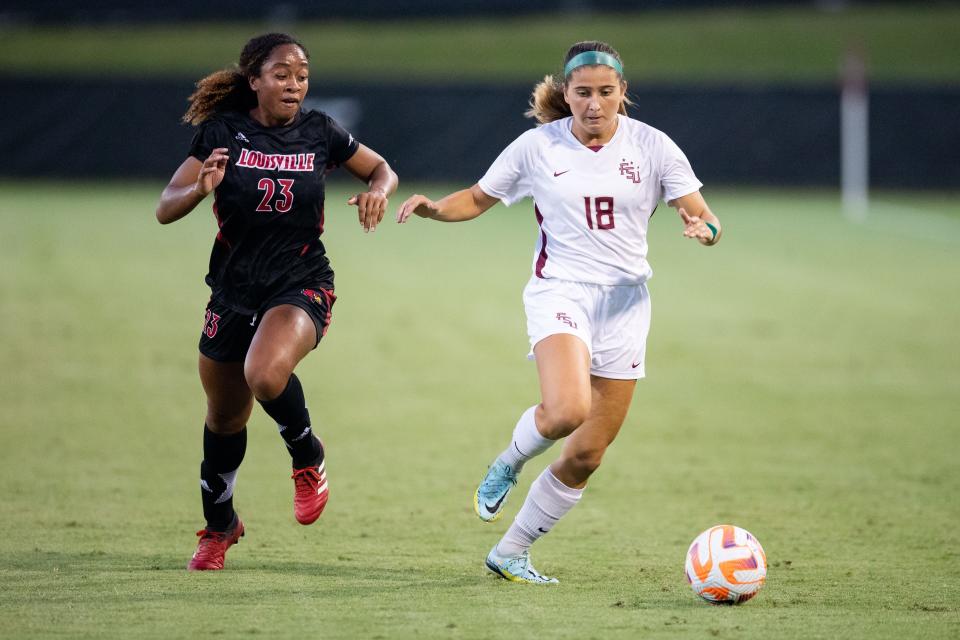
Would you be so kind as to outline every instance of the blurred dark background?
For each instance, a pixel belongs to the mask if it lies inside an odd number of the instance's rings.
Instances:
[[[960,59],[943,34],[960,34],[960,11],[955,3],[737,2],[714,0],[662,0],[644,3],[610,0],[444,2],[413,0],[402,3],[368,0],[265,4],[248,0],[204,3],[170,0],[161,5],[110,0],[95,3],[7,0],[0,15],[0,176],[153,178],[169,175],[184,157],[193,130],[179,122],[195,80],[235,58],[247,37],[272,29],[296,33],[327,67],[311,83],[310,106],[328,111],[367,144],[388,158],[404,179],[475,181],[505,145],[533,123],[522,116],[533,83],[554,68],[573,39],[607,38],[622,51],[635,107],[631,115],[667,132],[693,160],[698,175],[708,184],[804,185],[833,187],[840,183],[840,63],[847,50],[862,49],[877,73],[869,88],[870,178],[874,187],[960,188]],[[646,64],[651,55],[672,61],[666,73]],[[208,40],[224,43],[211,55]],[[529,31],[531,44],[518,42]]]

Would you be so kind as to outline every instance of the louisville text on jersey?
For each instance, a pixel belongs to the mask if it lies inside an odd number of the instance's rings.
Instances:
[[[236,164],[239,167],[286,171],[312,172],[314,168],[314,153],[280,154],[265,154],[257,151],[253,151],[243,148]]]

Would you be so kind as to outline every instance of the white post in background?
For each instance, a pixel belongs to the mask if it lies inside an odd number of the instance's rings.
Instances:
[[[846,53],[842,67],[841,112],[841,185],[843,209],[846,216],[854,221],[862,221],[866,219],[869,202],[868,190],[869,182],[869,120],[868,87],[865,56],[861,48],[851,47]]]

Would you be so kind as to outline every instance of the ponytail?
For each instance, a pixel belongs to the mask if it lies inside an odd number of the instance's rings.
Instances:
[[[556,81],[552,75],[546,75],[543,80],[534,87],[529,103],[530,108],[523,114],[527,117],[535,119],[540,124],[544,124],[573,115],[564,98],[564,85]]]
[[[254,108],[257,104],[256,94],[250,89],[248,79],[236,66],[236,68],[219,70],[203,78],[196,83],[196,90],[187,98],[190,105],[181,121],[195,126],[202,123],[215,113],[226,111],[244,111]]]

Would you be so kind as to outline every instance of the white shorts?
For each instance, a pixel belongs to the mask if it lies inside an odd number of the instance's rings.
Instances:
[[[530,347],[529,359],[534,359],[533,349],[539,341],[552,335],[565,333],[577,336],[587,345],[591,359],[591,374],[599,377],[617,379],[639,379],[645,377],[645,347],[650,325],[651,311],[650,297],[645,284],[608,286],[541,278],[532,276],[523,293]]]

